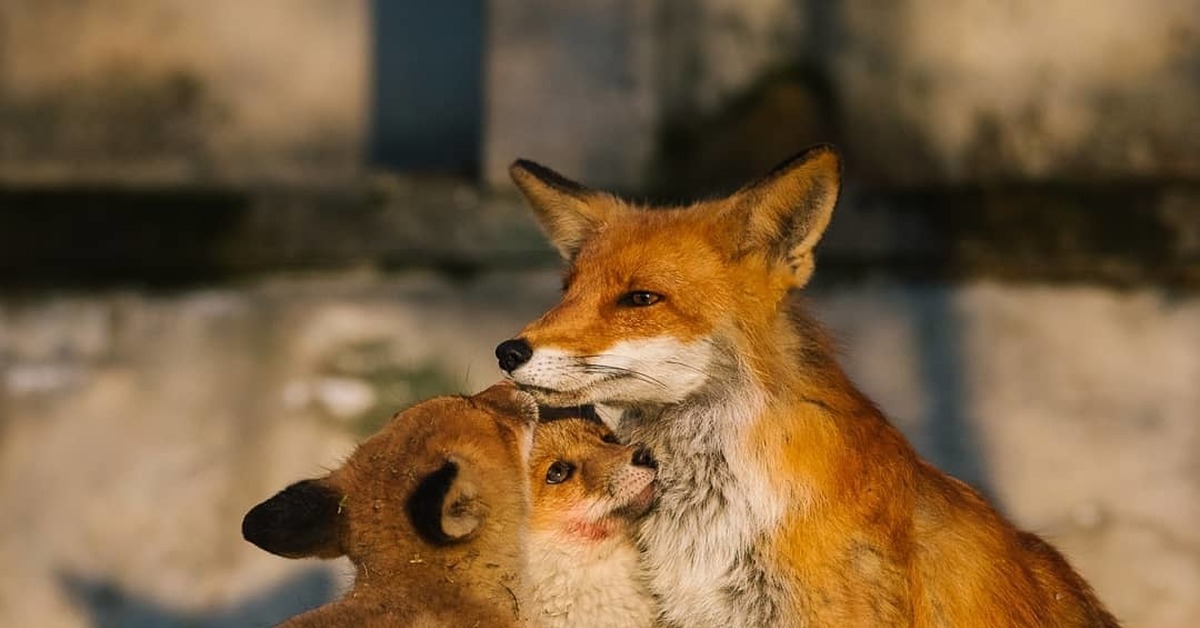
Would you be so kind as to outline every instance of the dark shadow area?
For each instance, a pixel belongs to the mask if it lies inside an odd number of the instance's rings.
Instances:
[[[412,0],[373,0],[372,5],[372,53],[373,57],[370,147],[370,161],[375,165],[399,170],[449,172],[473,176],[478,172],[481,149],[483,107],[482,103],[484,12],[482,0],[444,0],[437,2],[420,2]]]
[[[140,189],[77,187],[0,189],[0,258],[0,285],[87,285],[133,278],[151,284],[180,282],[221,276],[223,243],[240,222],[248,207],[247,197],[236,192],[185,188]]]
[[[1176,180],[1115,180],[1080,183],[1054,182],[897,187],[848,185],[822,244],[820,265],[824,272],[847,280],[878,275],[923,280],[958,280],[985,277],[1013,282],[1072,283],[1127,287],[1150,284],[1195,291],[1200,285],[1200,184]]]
[[[463,182],[435,179],[416,186],[379,191],[369,187],[331,190],[253,190],[198,187],[130,188],[118,186],[0,187],[0,290],[10,293],[30,293],[46,289],[101,289],[115,286],[169,290],[185,289],[208,283],[245,280],[282,272],[325,271],[369,267],[384,269],[430,269],[467,280],[486,268],[539,267],[558,260],[524,207],[514,199],[494,199]]]
[[[915,442],[921,444],[921,454],[943,470],[974,487],[990,499],[994,495],[988,474],[984,450],[967,410],[970,405],[963,374],[970,368],[963,353],[965,334],[950,298],[953,292],[945,286],[913,286],[912,309],[915,335],[918,343],[915,357],[918,367],[919,381],[928,401],[923,433]]]
[[[97,580],[69,573],[60,575],[60,584],[73,603],[86,610],[90,625],[99,628],[233,628],[273,626],[287,618],[323,604],[332,599],[336,592],[334,579],[327,570],[315,568],[280,583],[265,591],[238,601],[226,608],[203,612],[197,612],[174,608],[152,599],[124,590],[120,585],[108,580]]]
[[[213,157],[208,139],[223,129],[226,105],[211,90],[202,73],[181,69],[159,73],[140,73],[112,64],[91,75],[81,76],[34,93],[8,92],[0,87],[0,136],[4,139],[1,153],[7,162],[56,162],[70,164],[89,163],[175,165],[199,175],[209,171]]]
[[[468,278],[484,269],[558,266],[558,260],[518,197],[483,192],[464,181],[428,177],[418,185],[338,190],[248,190],[223,188],[29,187],[0,187],[0,290],[126,285],[167,289],[287,271],[336,270],[370,265],[382,269],[429,268]],[[898,188],[848,185],[819,252],[823,278],[847,283],[874,276],[922,280],[955,280],[984,277],[1016,282],[1071,282],[1125,287],[1151,284],[1191,291],[1200,288],[1200,185],[1177,181],[1110,182],[1083,184],[1044,183],[997,186],[972,185]]]
[[[744,91],[712,114],[666,116],[658,138],[658,147],[649,190],[650,198],[671,204],[724,195],[763,175],[804,148],[820,142],[836,142],[839,136],[835,93],[828,78],[815,65],[799,63],[766,73]]]

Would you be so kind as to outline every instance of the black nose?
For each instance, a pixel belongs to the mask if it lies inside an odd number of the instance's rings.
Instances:
[[[632,457],[632,464],[636,466],[651,468],[657,468],[657,463],[654,458],[650,449],[645,444],[639,444],[635,450]]]
[[[500,368],[505,371],[510,372],[529,361],[533,353],[532,347],[523,338],[518,338],[505,341],[497,346],[495,352]]]

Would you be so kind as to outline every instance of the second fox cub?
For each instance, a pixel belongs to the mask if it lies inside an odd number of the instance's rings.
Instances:
[[[469,626],[509,627],[526,626],[525,532],[529,513],[528,490],[524,475],[539,410],[533,400],[510,385],[496,385],[472,397],[440,397],[424,401],[396,415],[384,428],[361,444],[342,466],[323,477],[297,482],[251,509],[242,521],[244,538],[271,553],[291,558],[348,556],[357,570],[353,586],[341,599],[288,620],[284,628],[361,628],[403,626],[430,628]]]
[[[569,418],[541,424],[536,431],[529,470],[532,493],[528,576],[539,628],[641,628],[653,625],[653,603],[641,570],[634,536],[636,521],[649,509],[653,496],[656,464],[645,446],[621,446],[605,426],[580,418]]]
[[[650,444],[659,460],[658,502],[639,529],[644,561],[665,622],[678,626],[896,626],[949,627],[1114,626],[1118,624],[1058,552],[1035,535],[1015,529],[974,490],[928,465],[839,368],[825,334],[804,312],[793,294],[808,281],[814,267],[814,248],[830,220],[840,185],[840,159],[832,149],[821,145],[787,161],[770,174],[727,197],[684,208],[644,208],[584,187],[532,162],[518,161],[510,170],[548,235],[570,264],[560,303],[496,349],[501,367],[524,388],[549,405],[602,404],[621,437]]]

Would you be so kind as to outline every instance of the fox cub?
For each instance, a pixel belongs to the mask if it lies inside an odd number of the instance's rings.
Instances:
[[[580,418],[567,418],[540,424],[536,431],[529,473],[532,496],[528,576],[534,603],[535,624],[543,628],[635,628],[651,626],[654,616],[653,602],[642,574],[634,535],[638,518],[645,514],[653,501],[656,464],[647,447],[621,445],[604,425]]]
[[[508,385],[496,385],[474,396],[433,398],[400,413],[382,430],[361,444],[342,467],[324,477],[297,482],[250,510],[243,520],[243,537],[265,550],[288,558],[348,556],[357,569],[353,588],[341,599],[298,616],[282,625],[292,628],[317,627],[447,626],[525,626],[528,595],[523,577],[525,532],[529,515],[527,469],[538,408],[531,398]]]
[[[1087,584],[1052,546],[1006,521],[976,491],[927,464],[842,371],[825,333],[805,312],[796,294],[814,272],[814,249],[830,221],[840,186],[841,161],[832,147],[818,145],[730,195],[684,207],[644,207],[586,187],[538,164],[518,160],[510,171],[547,234],[568,263],[561,301],[495,350],[502,370],[545,405],[594,404],[625,442],[647,442],[658,458],[657,502],[637,531],[649,580],[665,623],[679,627],[728,626],[1104,627],[1117,625]]]

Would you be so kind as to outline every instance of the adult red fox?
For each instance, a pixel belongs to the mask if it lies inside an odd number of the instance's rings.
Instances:
[[[830,146],[816,146],[787,161],[765,177],[724,198],[676,208],[646,208],[585,187],[533,162],[516,161],[510,171],[552,242],[569,262],[561,302],[495,350],[502,370],[548,405],[600,404],[623,439],[648,443],[660,463],[658,502],[638,531],[645,563],[664,623],[677,626],[890,626],[947,627],[1117,626],[1091,589],[1051,545],[1005,521],[975,490],[926,464],[839,368],[825,333],[803,311],[794,293],[807,282],[814,268],[814,248],[830,220],[840,186],[840,158]]]

